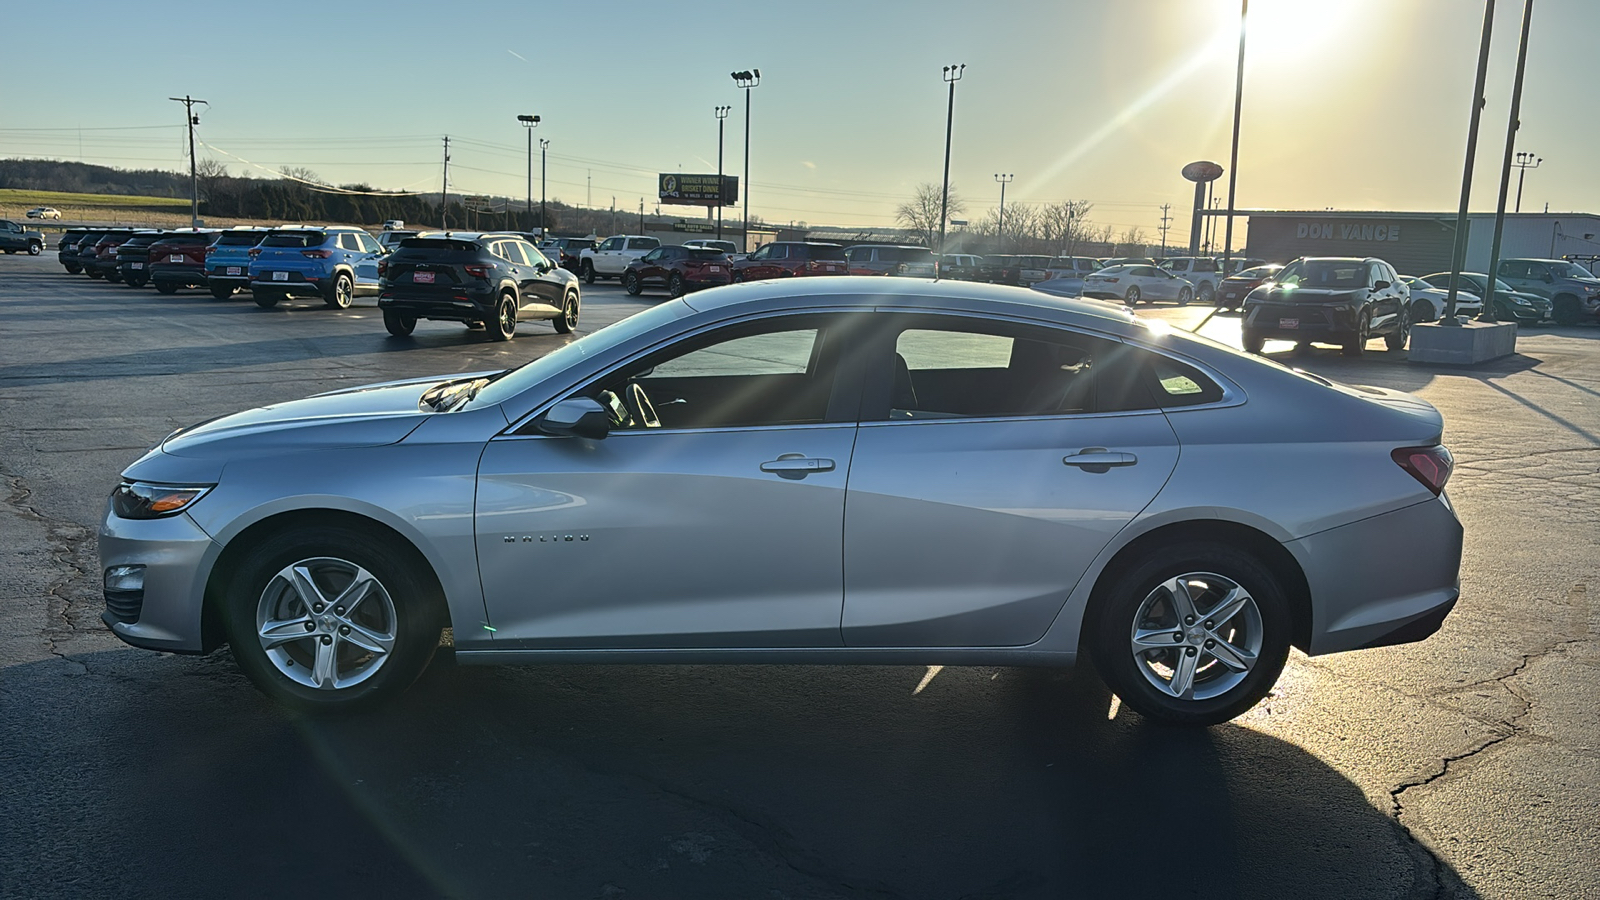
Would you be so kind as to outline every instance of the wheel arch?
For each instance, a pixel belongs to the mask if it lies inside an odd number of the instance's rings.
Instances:
[[[435,595],[443,626],[451,626],[452,620],[446,594],[434,565],[409,537],[393,527],[367,515],[347,510],[323,508],[300,508],[274,513],[252,523],[233,535],[225,544],[213,563],[207,577],[201,609],[202,652],[210,652],[226,641],[221,605],[227,584],[249,552],[270,536],[302,527],[342,527],[363,532],[381,539],[409,557],[426,579]]]
[[[1092,620],[1116,581],[1141,558],[1163,546],[1195,541],[1222,543],[1244,550],[1262,562],[1277,578],[1289,601],[1292,619],[1291,644],[1304,650],[1310,646],[1313,623],[1309,582],[1300,564],[1284,544],[1258,528],[1239,522],[1220,519],[1190,519],[1161,525],[1138,535],[1118,549],[1097,574],[1086,605],[1083,623],[1079,633],[1080,654],[1083,642],[1093,629]]]

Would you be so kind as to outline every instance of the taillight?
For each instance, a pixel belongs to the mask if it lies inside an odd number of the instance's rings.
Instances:
[[[258,247],[253,247],[248,250],[248,255],[251,259],[258,257],[262,250],[262,248]]]
[[[217,248],[214,246],[209,246],[205,248],[205,255],[208,257],[214,254]]]
[[[1391,458],[1400,466],[1437,496],[1442,492],[1453,470],[1453,456],[1442,444],[1425,447],[1409,447],[1397,448],[1391,452]]]
[[[302,250],[302,255],[308,258],[321,259],[326,259],[332,257],[332,251],[324,249],[316,250]]]
[[[491,269],[490,265],[474,264],[463,265],[464,271],[470,276],[482,279],[488,279]]]
[[[385,277],[387,272],[388,260],[380,260],[377,266],[377,271],[380,278]]]

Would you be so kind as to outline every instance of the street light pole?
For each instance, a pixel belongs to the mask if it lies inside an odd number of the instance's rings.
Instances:
[[[949,170],[953,129],[953,107],[955,83],[963,77],[965,64],[955,64],[943,67],[942,78],[949,86],[949,97],[947,115],[947,130],[944,161],[944,167],[938,252],[943,254],[948,214],[949,184]]]
[[[527,213],[531,217],[532,208],[531,199],[531,155],[533,139],[533,130],[542,119],[537,115],[518,115],[517,120],[524,126],[528,136],[527,171],[527,190],[526,207]]]
[[[1443,326],[1455,326],[1460,324],[1455,317],[1461,270],[1464,266],[1469,225],[1468,208],[1481,111],[1485,103],[1484,93],[1493,25],[1494,0],[1485,0],[1485,9],[1477,71],[1473,95],[1463,176],[1452,258],[1452,266],[1444,315],[1439,324]],[[1485,273],[1490,280],[1485,287],[1489,296],[1482,301],[1487,306],[1493,303],[1493,273]]]
[[[1527,169],[1539,167],[1542,162],[1542,158],[1537,158],[1533,152],[1517,152],[1515,166],[1519,169],[1517,193],[1514,212],[1520,213],[1520,203],[1523,187],[1523,180]]]
[[[1242,87],[1246,46],[1246,27],[1248,12],[1248,0],[1241,0],[1239,51],[1236,75],[1236,89],[1229,171],[1229,182],[1221,278],[1226,278],[1230,273],[1231,250],[1235,204],[1235,195],[1242,100]]]
[[[731,108],[727,105],[714,107],[714,114],[718,122],[718,158],[717,187],[718,185],[716,236],[718,240],[722,240],[722,210],[725,200],[725,191],[723,181],[723,145],[725,120]]]
[[[184,97],[168,97],[172,101],[184,103],[186,111],[186,124],[188,131],[190,160],[191,164],[192,199],[191,227],[199,228],[198,203],[198,188],[197,165],[195,154],[194,126],[198,124],[198,117],[193,114],[192,109],[195,104],[200,104],[209,106],[208,102],[185,95]]]
[[[1523,17],[1499,190],[1489,264],[1485,272],[1486,288],[1491,297],[1485,299],[1492,301],[1500,254],[1505,209],[1517,132],[1520,126],[1519,116],[1523,87],[1525,65],[1533,4],[1533,0],[1525,0]],[[1479,317],[1480,321],[1491,322],[1496,321],[1492,302],[1485,302]]]
[[[547,138],[539,141],[541,152],[541,200],[539,225],[541,229],[541,237],[548,237],[547,215],[546,210],[546,152],[550,142]]]
[[[730,73],[737,87],[745,90],[746,94],[744,157],[743,183],[741,187],[744,199],[743,210],[744,232],[743,250],[749,251],[750,215],[749,211],[750,151],[750,134],[751,90],[760,84],[761,76],[759,68],[745,71]]]
[[[998,252],[1004,253],[1003,237],[1004,217],[1004,206],[1006,185],[1014,179],[1014,174],[997,174],[993,177],[1000,183],[1001,187],[997,234]]]

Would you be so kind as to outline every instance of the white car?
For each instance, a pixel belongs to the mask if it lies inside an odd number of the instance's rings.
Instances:
[[[26,217],[34,219],[53,219],[58,220],[61,218],[61,214],[57,209],[49,207],[37,207],[27,211]]]
[[[593,284],[597,277],[620,277],[630,264],[661,245],[657,238],[639,235],[616,235],[607,238],[595,249],[585,249],[580,253],[579,274],[587,284]]]
[[[392,219],[384,222],[382,227],[384,231],[396,230],[405,228],[404,220]]]
[[[1194,287],[1196,299],[1203,303],[1212,301],[1215,295],[1216,285],[1220,279],[1218,260],[1208,257],[1171,257],[1161,262],[1160,267],[1190,282]]]
[[[1447,305],[1448,291],[1433,286],[1419,278],[1411,276],[1402,276],[1402,281],[1410,287],[1410,322],[1434,322],[1442,318]],[[1476,316],[1482,312],[1482,300],[1477,294],[1458,288],[1456,310],[1458,315]]]
[[[1180,305],[1186,305],[1197,296],[1193,284],[1170,271],[1151,265],[1130,264],[1109,267],[1086,276],[1083,281],[1083,296],[1101,299],[1119,299],[1130,305],[1158,300],[1174,300]]]

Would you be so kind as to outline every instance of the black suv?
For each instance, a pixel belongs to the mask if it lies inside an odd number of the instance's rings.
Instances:
[[[166,232],[152,230],[138,232],[130,236],[116,248],[116,264],[122,283],[130,287],[137,288],[142,287],[149,282],[149,249],[151,245],[167,236]]]
[[[1301,350],[1316,342],[1339,344],[1345,356],[1361,356],[1369,339],[1382,335],[1390,351],[1404,348],[1409,335],[1409,288],[1386,261],[1373,258],[1299,258],[1278,272],[1271,283],[1251,293],[1244,302],[1243,349],[1260,354],[1265,338],[1294,341]]]
[[[387,331],[398,338],[411,335],[419,318],[463,322],[470,328],[485,328],[499,341],[513,338],[518,319],[551,319],[557,333],[571,333],[577,326],[580,309],[578,277],[548,261],[535,246],[519,235],[498,233],[472,234],[438,233],[403,240],[396,251],[379,263],[379,304]]]
[[[57,246],[58,252],[58,260],[69,274],[78,274],[82,271],[82,267],[77,258],[79,243],[89,234],[86,230],[79,228],[74,228],[64,231]]]

